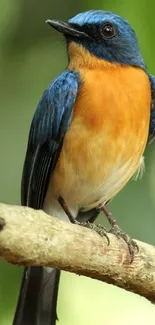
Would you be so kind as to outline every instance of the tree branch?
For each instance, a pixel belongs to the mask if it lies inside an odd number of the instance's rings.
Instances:
[[[105,238],[101,238],[98,234],[91,230],[59,220],[46,214],[40,210],[37,211],[26,207],[12,206],[0,204],[0,257],[13,264],[21,265],[42,266],[40,265],[55,267],[67,271],[72,272],[110,283],[139,294],[149,299],[150,301],[155,302],[155,247],[148,245],[148,244],[137,241],[139,248],[139,253],[135,255],[134,262],[130,264],[130,259],[126,243],[122,239],[118,240],[114,235],[109,235],[110,241],[109,247]]]

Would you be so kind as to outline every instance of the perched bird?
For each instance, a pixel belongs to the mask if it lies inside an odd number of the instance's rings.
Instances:
[[[155,88],[155,77],[149,74],[141,54],[135,33],[127,21],[112,12],[93,10],[76,15],[67,22],[56,20],[47,20],[48,24],[64,35],[67,44],[68,66],[49,86],[45,91],[40,101],[33,118],[30,130],[27,150],[23,172],[21,193],[22,199],[22,205],[29,206],[35,209],[42,209],[50,214],[67,220],[67,214],[72,222],[80,222],[84,225],[90,227],[101,209],[105,212],[112,226],[111,231],[125,239],[129,247],[131,258],[134,253],[134,242],[127,237],[119,228],[108,211],[106,205],[124,186],[133,175],[143,169],[144,164],[143,153],[147,143],[155,137],[155,112],[154,108]],[[48,270],[41,267],[25,268],[19,299],[13,325],[55,325],[57,320],[56,308],[60,271],[54,269]],[[95,228],[99,233],[106,235],[105,229]]]

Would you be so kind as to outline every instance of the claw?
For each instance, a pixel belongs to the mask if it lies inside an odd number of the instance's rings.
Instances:
[[[108,233],[111,233],[117,236],[117,238],[122,238],[126,243],[127,244],[130,256],[130,263],[131,265],[134,259],[135,253],[137,253],[139,252],[139,248],[136,242],[132,239],[126,234],[125,234],[117,224],[115,219],[114,219],[112,215],[108,210],[106,206],[107,205],[102,206],[99,206],[99,209],[103,211],[109,222],[111,226],[110,232],[109,230]]]
[[[110,240],[107,234],[107,232],[105,228],[101,225],[98,225],[98,226],[94,224],[89,222],[90,221],[86,222],[80,222],[75,219],[72,215],[66,203],[62,197],[60,196],[58,199],[58,201],[62,207],[69,219],[71,223],[86,227],[93,230],[98,233],[101,237],[103,237],[105,236],[107,240],[108,246],[110,245]]]
[[[128,247],[129,252],[130,256],[130,264],[132,264],[134,259],[135,253],[138,253],[139,252],[139,248],[136,242],[132,239],[126,234],[121,230],[117,224],[114,224],[110,230],[109,233],[111,233],[115,235],[116,235],[116,237],[120,239],[121,238],[125,241]]]
[[[92,230],[93,230],[97,233],[102,237],[106,237],[108,246],[110,245],[110,240],[107,233],[106,228],[100,224],[98,225],[92,224],[94,223],[86,222],[79,222],[76,220],[75,219],[75,224],[77,224],[81,226],[83,226]]]

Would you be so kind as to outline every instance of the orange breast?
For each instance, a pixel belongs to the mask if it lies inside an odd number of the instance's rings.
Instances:
[[[61,194],[67,202],[69,206],[77,206],[81,208],[89,209],[112,198],[126,183],[140,166],[141,160],[147,140],[150,116],[150,108],[151,94],[149,81],[145,72],[139,68],[129,67],[124,67],[116,65],[110,65],[103,69],[98,68],[92,69],[81,67],[80,72],[82,82],[75,105],[73,118],[69,129],[65,137],[63,147],[53,176],[51,182],[56,196]],[[49,191],[48,196],[51,196]]]

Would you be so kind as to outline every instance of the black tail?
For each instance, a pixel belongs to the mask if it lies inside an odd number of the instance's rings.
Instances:
[[[14,320],[12,325],[56,325],[57,315],[56,310],[57,304],[58,290],[60,275],[60,271],[56,269],[52,269],[48,273],[45,268],[41,267],[25,267],[17,306],[15,315]],[[99,212],[95,209],[90,210],[92,211],[80,212],[78,215],[78,221],[85,221],[94,222]]]
[[[25,267],[24,272],[18,302],[14,319],[13,325],[55,325],[57,318],[56,309],[58,292],[58,288],[60,276],[60,271],[56,269],[52,269],[49,273],[42,267]]]

